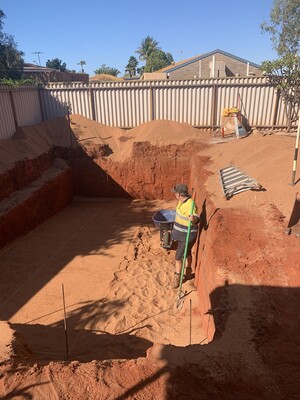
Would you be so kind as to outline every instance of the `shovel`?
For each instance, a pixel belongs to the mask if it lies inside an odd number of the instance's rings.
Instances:
[[[191,228],[191,221],[189,221],[188,225],[188,229],[186,239],[184,255],[181,270],[180,279],[180,283],[179,287],[178,296],[176,303],[176,307],[177,309],[181,309],[183,305],[184,299],[185,295],[186,297],[186,292],[182,292],[182,285],[184,272],[187,255],[187,252],[190,234]],[[193,213],[195,201],[195,193],[193,188],[192,191],[192,200],[190,214],[191,216]]]

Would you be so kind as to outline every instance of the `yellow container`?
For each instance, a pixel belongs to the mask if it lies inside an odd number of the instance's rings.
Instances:
[[[236,114],[240,112],[241,111],[237,108],[234,107],[230,108],[224,108],[223,111],[223,116],[227,117],[233,114]]]

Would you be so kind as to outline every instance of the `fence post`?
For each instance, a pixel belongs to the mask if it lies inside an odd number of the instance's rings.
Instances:
[[[13,91],[11,90],[9,90],[9,94],[12,110],[14,120],[15,128],[16,129],[18,128],[19,124],[18,125],[18,120],[16,110],[13,94]]]
[[[153,96],[153,88],[150,83],[149,90],[150,88],[149,99],[150,107],[149,111],[149,115],[150,121],[154,120],[154,113]]]
[[[280,91],[278,88],[276,91],[276,97],[274,105],[273,113],[272,130],[274,130],[274,129],[277,124],[278,109],[279,105],[280,95]]]
[[[45,121],[45,117],[43,108],[43,104],[42,100],[41,91],[42,89],[40,84],[38,84],[38,94],[40,109],[41,113],[42,121]]]
[[[90,82],[89,85],[89,93],[90,105],[92,117],[92,120],[96,121],[95,106],[93,94],[93,90],[90,85]]]
[[[211,127],[212,131],[213,131],[216,124],[216,120],[215,122],[216,116],[216,112],[217,106],[216,108],[217,98],[217,85],[215,84],[213,84],[212,105],[212,110],[211,123]]]

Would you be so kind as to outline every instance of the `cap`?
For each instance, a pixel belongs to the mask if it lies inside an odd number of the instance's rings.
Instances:
[[[179,194],[184,196],[188,195],[188,189],[187,185],[183,184],[177,184],[170,190],[175,193],[179,193]]]

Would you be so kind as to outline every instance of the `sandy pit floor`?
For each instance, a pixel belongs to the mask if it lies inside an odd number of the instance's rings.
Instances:
[[[174,252],[160,247],[159,232],[152,222],[153,213],[162,208],[174,208],[175,202],[75,198],[72,205],[0,254],[1,282],[8,281],[1,289],[1,319],[10,321],[12,328],[21,333],[36,359],[66,359],[66,353],[63,305],[63,290],[65,298],[69,347],[69,359],[88,361],[95,359],[124,359],[145,356],[147,349],[155,342],[184,346],[190,344],[190,308],[197,310],[197,294],[191,282],[184,282],[184,287],[189,293],[184,302],[185,311],[177,312],[176,303],[178,292],[171,288],[174,266]],[[200,318],[193,318],[192,343],[206,342],[206,337],[200,326]]]

